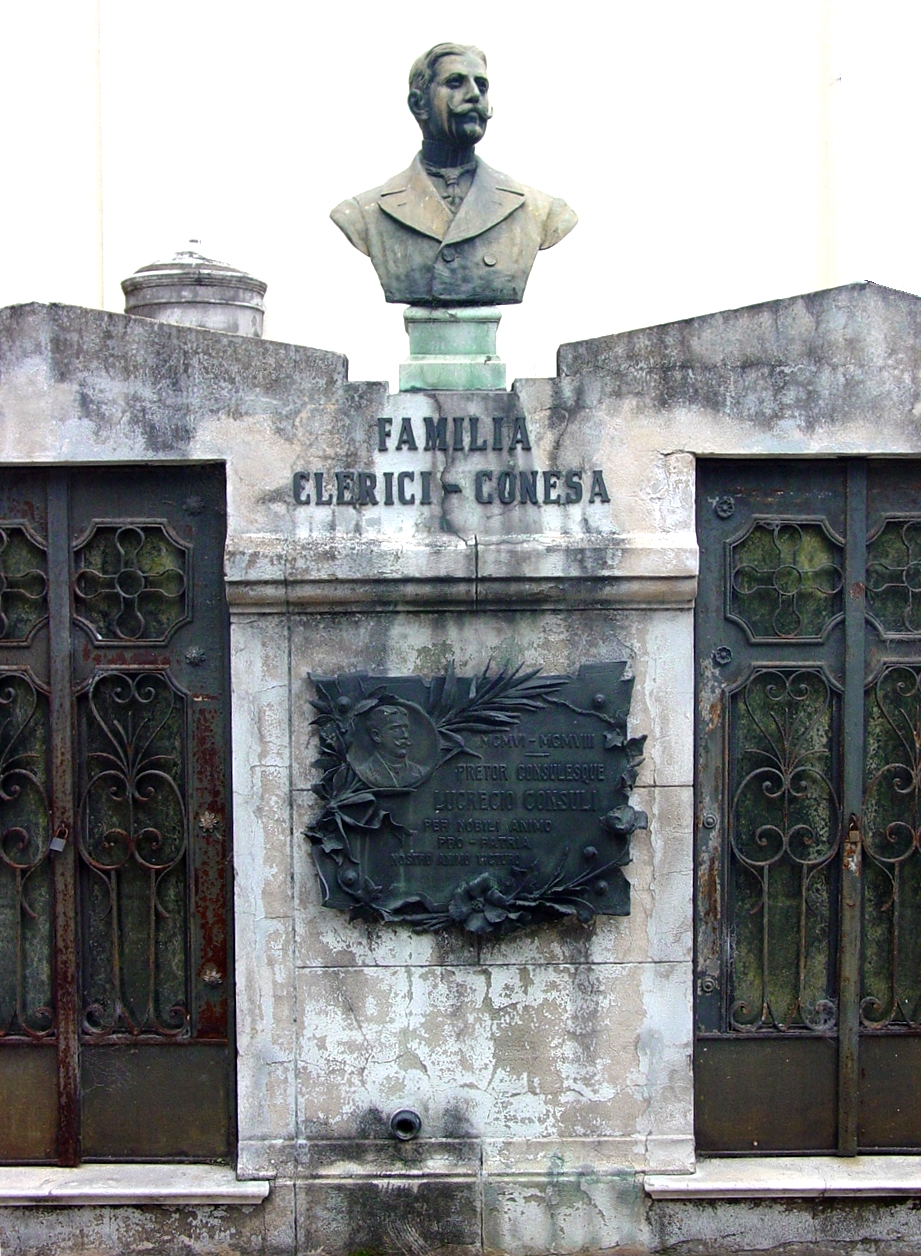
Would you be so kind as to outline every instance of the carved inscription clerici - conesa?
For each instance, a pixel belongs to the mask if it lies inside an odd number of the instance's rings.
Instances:
[[[295,471],[292,486],[294,503],[301,506],[388,507],[441,505],[445,498],[457,494],[484,506],[517,504],[538,507],[609,504],[610,496],[602,468],[564,467],[538,467],[517,465],[517,460],[533,450],[525,416],[512,414],[485,419],[479,416],[378,417],[373,434],[378,462],[375,467],[311,468]],[[422,465],[407,467],[407,458],[416,453],[446,454],[444,473]],[[463,454],[501,454],[493,466],[464,467]],[[399,467],[391,470],[380,464],[387,455],[399,455]]]

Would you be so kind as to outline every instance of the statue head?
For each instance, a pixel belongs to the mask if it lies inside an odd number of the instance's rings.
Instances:
[[[476,144],[483,136],[492,113],[488,100],[488,81],[485,55],[477,47],[441,42],[418,58],[410,70],[408,104],[422,131],[423,139],[439,141],[458,147],[469,147]]]
[[[400,762],[406,758],[411,741],[409,718],[404,708],[394,705],[379,704],[370,711],[365,722],[368,733],[378,753],[388,762]]]

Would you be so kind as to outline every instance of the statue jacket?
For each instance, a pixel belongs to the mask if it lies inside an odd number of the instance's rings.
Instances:
[[[478,160],[473,181],[459,209],[453,215],[426,173],[418,154],[409,168],[380,187],[340,203],[330,215],[354,246],[371,258],[388,302],[430,305],[473,304],[507,304],[520,302],[537,252],[558,243],[576,224],[576,215],[563,201],[520,184]]]

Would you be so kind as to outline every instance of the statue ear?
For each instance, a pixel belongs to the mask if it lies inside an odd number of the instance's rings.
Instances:
[[[412,89],[409,93],[407,102],[410,110],[418,121],[424,121],[429,117],[428,108],[427,93],[418,89]]]

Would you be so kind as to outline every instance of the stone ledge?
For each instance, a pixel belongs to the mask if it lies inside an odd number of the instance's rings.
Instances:
[[[42,1166],[0,1167],[0,1207],[48,1205],[56,1206],[119,1205],[257,1205],[269,1195],[270,1183],[263,1180],[239,1181],[232,1168],[215,1165],[162,1164],[107,1164],[65,1168]]]
[[[239,1169],[254,1177],[278,1177],[302,1181],[386,1179],[415,1180],[423,1179],[481,1177],[485,1180],[504,1178],[547,1180],[631,1176],[642,1172],[687,1173],[694,1163],[692,1135],[639,1134],[589,1138],[504,1138],[473,1136],[464,1139],[422,1138],[402,1144],[388,1137],[357,1139],[242,1140],[237,1148]]]
[[[277,536],[258,534],[229,536],[224,559],[228,602],[236,613],[337,612],[370,608],[379,611],[468,608],[475,605],[494,608],[687,609],[693,606],[697,587],[698,551],[693,533],[570,536],[547,533],[488,538],[418,540],[400,535],[298,537],[287,541]]]
[[[815,1156],[801,1157],[737,1157],[698,1159],[695,1172],[687,1174],[646,1174],[644,1182],[645,1192],[655,1199],[703,1199],[876,1196],[921,1196],[921,1156],[897,1155],[863,1155],[854,1157]]]
[[[367,1177],[431,1178],[477,1176],[481,1166],[481,1147],[478,1139],[419,1139],[401,1143],[391,1138],[373,1140],[303,1140],[297,1146],[299,1176],[311,1179],[334,1178],[338,1180]]]
[[[551,1179],[556,1177],[603,1176],[631,1174],[648,1169],[674,1173],[689,1169],[693,1164],[693,1141],[690,1136],[637,1134],[591,1138],[506,1138],[486,1138],[482,1139],[484,1176]]]

